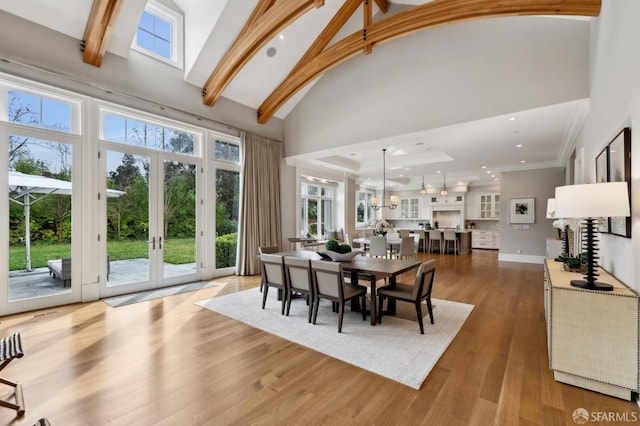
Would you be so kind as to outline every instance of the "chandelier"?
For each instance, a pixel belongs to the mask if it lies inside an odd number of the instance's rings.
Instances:
[[[376,211],[382,208],[388,208],[392,210],[397,208],[398,202],[398,196],[394,195],[390,195],[390,206],[384,205],[386,198],[385,194],[386,180],[386,148],[383,148],[383,186],[382,205],[379,205],[379,199],[374,195],[371,199],[371,205],[372,209]]]
[[[447,196],[448,194],[448,192],[446,184],[446,172],[443,172],[443,187],[440,193],[441,196]]]

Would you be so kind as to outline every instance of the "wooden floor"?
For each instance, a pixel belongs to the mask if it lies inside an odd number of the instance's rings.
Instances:
[[[0,407],[0,424],[29,425],[44,416],[54,425],[182,425],[311,424],[540,425],[573,425],[572,412],[579,407],[592,412],[626,413],[640,417],[637,404],[555,382],[548,367],[543,305],[543,265],[497,262],[497,252],[474,250],[470,256],[421,255],[438,259],[433,297],[475,304],[475,308],[463,328],[418,391],[315,352],[194,305],[195,301],[259,285],[257,277],[229,277],[218,279],[217,287],[112,309],[102,301],[54,308],[1,318],[0,335],[21,331],[26,356],[11,363],[1,376],[23,382],[27,414],[14,421],[14,412]]]

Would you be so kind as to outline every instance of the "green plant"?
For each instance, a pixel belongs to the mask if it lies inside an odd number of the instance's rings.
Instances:
[[[235,266],[236,262],[237,233],[231,233],[216,237],[216,267],[219,268]]]
[[[339,248],[339,244],[336,240],[332,239],[329,239],[325,244],[325,249],[328,250],[338,252]]]
[[[340,244],[338,248],[338,253],[348,253],[352,251],[351,247],[347,244]]]

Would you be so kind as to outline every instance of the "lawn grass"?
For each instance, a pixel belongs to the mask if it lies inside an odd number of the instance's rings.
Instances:
[[[196,261],[195,244],[195,238],[176,238],[164,243],[164,258],[165,263],[178,264],[192,263]],[[31,268],[47,267],[47,260],[67,258],[71,256],[71,245],[68,243],[64,244],[37,244],[31,246]],[[147,258],[148,254],[149,244],[145,241],[109,241],[107,244],[107,251],[110,256],[111,261],[139,258]],[[9,249],[9,271],[23,270],[26,268],[25,251],[25,246],[11,246]]]

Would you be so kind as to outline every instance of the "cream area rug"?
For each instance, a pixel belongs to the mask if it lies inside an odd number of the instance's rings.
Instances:
[[[281,315],[281,302],[276,300],[276,290],[269,291],[265,310],[261,309],[262,293],[256,288],[197,302],[199,306],[235,319],[254,327],[398,382],[415,389],[419,388],[440,357],[451,343],[473,309],[473,305],[432,298],[435,324],[431,324],[427,313],[424,319],[425,335],[420,334],[418,322],[388,316],[382,317],[382,324],[371,326],[369,315],[364,322],[361,313],[350,311],[350,307],[345,310],[342,333],[337,332],[338,315],[332,311],[330,302],[321,299],[316,325],[307,322],[308,309],[304,299],[293,299],[289,317]],[[428,311],[423,303],[423,314]]]

